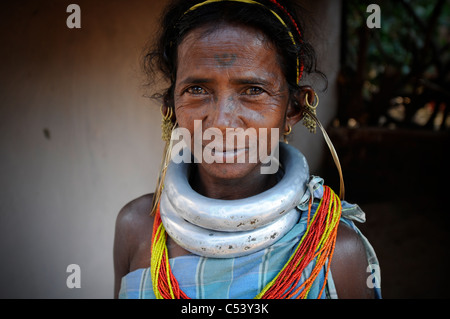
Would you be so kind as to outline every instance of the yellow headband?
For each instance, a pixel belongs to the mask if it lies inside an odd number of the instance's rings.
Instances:
[[[281,17],[275,12],[272,9],[268,8],[263,4],[256,1],[250,0],[207,0],[205,1],[197,4],[188,9],[183,15],[184,15],[191,11],[195,10],[200,7],[204,5],[219,2],[228,1],[245,3],[250,4],[256,4],[261,6],[265,8],[271,12],[281,23],[287,30],[293,44],[296,48],[296,42],[292,33],[289,29],[287,25]],[[299,58],[297,55],[297,62],[296,60],[297,65],[296,68],[297,72],[297,76],[296,79],[297,85],[299,84],[300,76],[300,67]]]

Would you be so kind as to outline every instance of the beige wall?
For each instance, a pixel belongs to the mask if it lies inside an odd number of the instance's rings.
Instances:
[[[22,1],[3,6],[0,15],[1,63],[0,90],[0,257],[0,297],[53,298],[111,298],[113,289],[112,245],[116,214],[125,203],[138,196],[153,191],[161,154],[159,106],[143,97],[142,76],[138,61],[143,47],[152,31],[164,1],[117,0],[75,1],[42,1]],[[334,113],[334,84],[336,73],[337,23],[335,15],[340,2],[331,0],[315,1],[326,5],[312,10],[332,18],[331,37],[327,37],[321,61],[328,61],[322,68],[328,75],[330,82],[329,93],[321,98],[323,107],[318,113],[327,123]],[[293,142],[310,158],[313,168],[318,166],[323,144],[320,135],[309,137],[305,129],[296,129]],[[66,24],[66,8],[72,2],[81,6],[81,29],[67,29]],[[81,267],[81,289],[68,289],[66,285],[66,267],[73,262]]]

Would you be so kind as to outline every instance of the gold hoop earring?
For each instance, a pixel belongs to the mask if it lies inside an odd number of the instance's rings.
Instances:
[[[309,103],[308,94],[309,93],[306,93],[305,100],[306,107],[305,107],[303,120],[303,124],[311,133],[315,133],[316,131],[316,127],[317,123],[314,119],[316,114],[316,110],[319,103],[319,99],[318,95],[314,92],[316,104],[312,105]],[[313,115],[315,116],[311,116],[311,114]]]
[[[340,182],[340,189],[339,196],[342,201],[344,198],[345,192],[345,188],[342,170],[337,152],[336,151],[333,144],[326,131],[319,120],[316,116],[316,109],[318,105],[319,101],[317,94],[315,92],[316,103],[313,105],[310,104],[308,100],[308,96],[306,93],[306,106],[304,110],[304,125],[309,128],[311,132],[315,132],[316,124],[322,132],[325,141],[329,148],[335,164],[338,170]]]
[[[288,131],[287,131],[283,133],[284,143],[288,144],[287,137],[291,132],[292,131],[292,127],[289,123],[288,126]]]
[[[177,125],[177,122],[173,123],[172,120],[173,113],[173,109],[169,107],[167,112],[165,115],[163,111],[163,106],[161,106],[162,121],[161,125],[162,131],[162,138],[165,143],[163,154],[163,158],[160,166],[160,170],[157,182],[156,187],[152,200],[152,209],[150,214],[153,215],[156,211],[164,186],[165,175],[170,161],[172,148],[172,141],[171,137],[173,132]]]
[[[162,140],[166,142],[169,142],[171,137],[172,129],[173,131],[174,124],[171,119],[173,115],[173,111],[172,108],[168,107],[168,110],[166,114],[163,113],[163,104],[160,109],[162,117],[161,130],[162,128]]]

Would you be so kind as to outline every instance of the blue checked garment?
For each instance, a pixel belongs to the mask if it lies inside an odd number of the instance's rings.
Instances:
[[[299,221],[286,235],[273,245],[265,249],[246,256],[226,259],[212,258],[207,258],[191,254],[170,259],[170,264],[173,274],[177,279],[181,288],[190,298],[197,299],[252,299],[278,274],[294,251],[306,230],[308,211],[299,206],[301,214]],[[381,298],[380,277],[380,270],[376,255],[371,245],[355,225],[353,221],[365,222],[365,213],[356,205],[352,205],[342,200],[342,209],[341,222],[346,223],[360,236],[364,244],[368,261],[368,285],[374,289],[375,298]],[[119,294],[119,298],[137,299],[154,299],[150,268],[136,270],[123,277]],[[334,299],[338,298],[330,270],[325,288],[321,296],[319,294],[325,278],[326,263],[308,294],[308,299]],[[323,193],[323,187],[321,186],[314,191],[315,202],[312,206],[312,212],[316,211],[319,201]],[[314,265],[314,260],[304,269],[299,286],[309,277]]]

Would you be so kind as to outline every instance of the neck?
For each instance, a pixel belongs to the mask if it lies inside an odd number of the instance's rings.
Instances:
[[[199,165],[195,165],[192,172],[190,183],[192,188],[198,193],[209,198],[231,200],[246,198],[259,194],[273,187],[277,182],[276,174],[261,174],[259,168],[255,169],[249,174],[242,178],[228,179],[221,179],[210,175]]]

